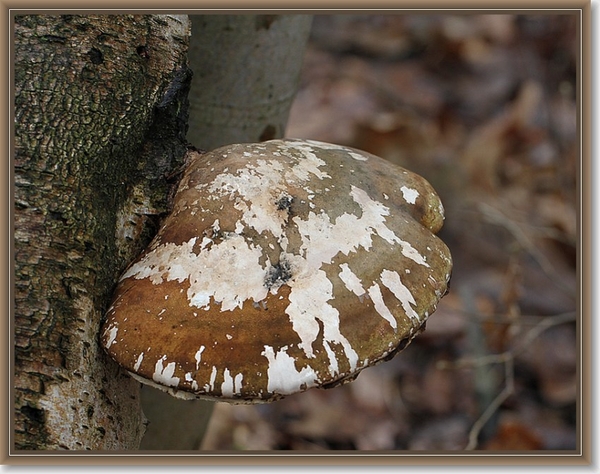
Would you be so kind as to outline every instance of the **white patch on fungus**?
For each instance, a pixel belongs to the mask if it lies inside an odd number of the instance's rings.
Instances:
[[[165,355],[155,363],[155,371],[152,378],[157,383],[170,387],[176,387],[179,385],[180,377],[174,377],[174,373],[176,368],[175,362],[170,362],[164,368],[163,363],[168,356]]]
[[[196,370],[198,370],[200,362],[201,362],[202,353],[205,349],[205,347],[203,344],[195,354],[196,366]]]
[[[234,378],[234,393],[241,393],[243,377],[243,375],[242,373],[238,373]]]
[[[111,346],[116,339],[118,331],[118,329],[116,325],[112,325],[109,330],[108,328],[109,337],[106,343],[105,347],[108,348]]]
[[[210,380],[209,378],[209,383],[204,385],[204,388],[206,392],[210,392],[214,391],[214,384],[216,379],[217,373],[217,367],[213,366],[211,373]]]
[[[350,156],[354,159],[358,161],[368,161],[368,157],[364,154],[360,153],[349,148],[334,144],[312,140],[306,140],[304,141],[312,145],[317,148],[330,150],[337,151],[345,151]]]
[[[356,367],[358,356],[346,338],[340,333],[339,311],[327,302],[333,298],[333,287],[324,270],[319,270],[311,274],[307,274],[296,279],[292,285],[292,290],[289,296],[290,303],[286,309],[286,314],[288,314],[294,330],[302,341],[299,345],[310,358],[314,357],[312,345],[317,338],[320,330],[320,326],[317,320],[321,321],[323,328],[323,341],[337,343],[342,345],[347,358],[352,369]]]
[[[394,271],[387,270],[383,270],[381,274],[381,283],[388,288],[400,302],[407,316],[408,316],[413,320],[418,321],[419,317],[411,305],[416,305],[415,299],[410,291],[402,282],[398,273]]]
[[[339,266],[342,270],[339,274],[340,279],[342,280],[348,290],[352,291],[356,296],[360,297],[364,295],[365,291],[360,280],[350,269],[347,263],[344,263]]]
[[[348,154],[353,158],[356,160],[361,161],[368,161],[368,157],[364,156],[366,155],[361,154],[348,150],[347,149]]]
[[[244,230],[244,226],[242,222],[240,221],[238,221],[236,222],[235,233],[240,234],[242,234]]]
[[[224,371],[224,381],[221,385],[221,392],[224,397],[231,398],[235,394],[240,393],[243,379],[243,374],[239,373],[234,377],[231,376],[229,369],[226,368]]]
[[[296,368],[294,359],[286,353],[287,346],[285,346],[275,353],[273,347],[265,345],[264,350],[261,354],[268,359],[267,378],[268,376],[267,389],[269,392],[284,395],[295,393],[303,389],[310,388],[318,384],[318,378],[313,369],[309,366],[305,366],[299,372]]]
[[[356,203],[361,207],[362,213],[360,217],[347,213],[340,216],[332,223],[328,214],[323,211],[319,214],[309,212],[307,220],[303,220],[298,216],[293,218],[303,239],[303,244],[302,248],[305,252],[308,268],[319,268],[322,263],[328,263],[340,252],[346,255],[360,247],[369,250],[372,245],[372,235],[377,234],[390,243],[399,243],[403,242],[385,225],[385,216],[389,215],[389,209],[380,203],[372,200],[365,191],[352,185],[351,195]]]
[[[415,204],[416,200],[419,196],[419,192],[417,190],[410,188],[406,186],[402,186],[400,189],[406,202],[410,203],[411,204]]]
[[[152,283],[156,285],[161,283],[163,280],[176,280],[180,283],[190,275],[183,271],[179,262],[186,258],[191,252],[196,241],[196,236],[187,242],[180,245],[169,243],[162,245],[156,247],[133,265],[121,276],[120,281],[133,276],[137,279],[149,278]]]
[[[243,236],[232,233],[227,235],[219,244],[197,254],[193,252],[195,237],[179,245],[168,243],[158,246],[135,264],[123,275],[122,279],[133,277],[137,279],[148,278],[154,284],[175,279],[179,282],[187,279],[190,285],[187,291],[187,296],[191,306],[202,308],[208,305],[211,297],[221,304],[221,311],[227,311],[242,306],[244,301],[251,298],[258,302],[266,297],[268,291],[264,286],[266,271],[259,263],[262,253],[260,248],[249,245]]]
[[[360,218],[353,214],[341,214],[333,223],[326,213],[315,214],[312,210],[305,221],[298,216],[293,218],[303,242],[300,250],[304,256],[285,255],[295,268],[295,277],[289,284],[291,291],[289,296],[290,304],[286,309],[295,330],[302,341],[299,345],[309,357],[314,357],[312,346],[320,331],[318,320],[323,323],[323,341],[341,344],[352,369],[356,368],[358,357],[348,341],[340,332],[338,311],[328,303],[333,297],[332,285],[324,271],[320,269],[323,263],[331,263],[332,259],[340,253],[347,255],[361,247],[368,250],[372,247],[372,235],[376,234],[390,243],[404,243],[385,224],[385,218],[389,213],[389,209],[380,203],[372,200],[363,189],[352,186],[350,194],[362,211]],[[383,315],[395,329],[396,322],[380,297],[375,308]],[[411,248],[403,245],[401,250],[409,249],[408,254],[412,256]],[[340,278],[346,278],[349,273],[345,273]]]
[[[290,154],[291,149],[301,153],[305,159],[297,160],[293,167],[285,168],[280,160],[258,160],[254,163],[249,163],[244,167],[239,169],[234,173],[221,173],[209,184],[199,184],[197,189],[208,186],[208,190],[215,199],[226,197],[230,199],[236,199],[234,207],[242,213],[242,222],[247,226],[254,229],[259,233],[267,231],[276,236],[280,233],[287,217],[284,213],[276,212],[276,204],[279,195],[286,190],[289,182],[298,182],[303,183],[309,180],[312,174],[319,179],[328,178],[327,174],[318,169],[326,164],[310,151],[310,147],[289,145],[281,145],[285,154]],[[241,233],[242,226],[236,226],[236,232]]]
[[[397,329],[397,322],[393,315],[385,304],[379,285],[375,283],[368,289],[368,293],[374,304],[375,309],[382,317],[388,321],[393,329]]]
[[[298,160],[297,164],[288,171],[286,171],[287,178],[292,181],[291,177],[295,177],[302,182],[307,181],[310,177],[310,173],[319,179],[330,178],[328,174],[320,170],[319,167],[326,165],[326,162],[317,157],[314,152],[312,146],[297,142],[293,142],[289,144],[285,143],[281,143],[278,147],[284,154],[288,155],[294,152],[300,152],[303,156],[304,159]]]
[[[134,365],[134,371],[138,371],[141,364],[143,360],[144,352],[142,352],[138,357],[135,364]]]
[[[405,241],[400,241],[401,249],[401,253],[406,257],[410,259],[416,263],[424,266],[429,267],[428,263],[426,262],[425,257],[420,254],[411,244]]]
[[[197,392],[198,390],[198,384],[196,380],[194,380],[191,372],[189,372],[185,374],[185,379],[187,382],[191,382],[191,389],[193,392]],[[192,398],[192,396],[188,397],[191,398]],[[187,398],[185,397],[180,397],[183,398]]]
[[[365,191],[352,185],[350,193],[354,200],[361,208],[362,212],[362,216],[358,219],[356,232],[362,229],[366,234],[369,240],[369,245],[360,244],[368,250],[371,245],[370,235],[376,233],[389,243],[396,243],[401,241],[385,224],[385,217],[390,214],[389,208],[378,202],[371,199]]]
[[[338,375],[339,371],[339,367],[336,355],[334,351],[331,348],[328,342],[324,340],[324,347],[328,356],[330,362],[329,367],[329,371],[332,376]]]

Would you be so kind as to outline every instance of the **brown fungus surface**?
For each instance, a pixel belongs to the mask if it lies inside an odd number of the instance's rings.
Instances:
[[[352,379],[363,369],[394,355],[416,336],[447,290],[452,264],[448,248],[435,234],[443,224],[443,207],[435,191],[422,177],[373,155],[350,148],[313,141],[286,139],[253,144],[229,145],[194,158],[184,174],[175,197],[174,208],[148,249],[122,274],[102,332],[102,344],[110,355],[137,378],[182,398],[199,397],[235,402],[267,402],[314,387],[331,387]]]

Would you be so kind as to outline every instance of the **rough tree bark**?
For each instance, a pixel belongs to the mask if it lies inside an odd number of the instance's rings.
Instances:
[[[104,355],[97,342],[99,325],[117,276],[154,233],[157,215],[167,210],[170,183],[165,176],[181,165],[186,150],[187,90],[190,76],[186,61],[189,27],[188,16],[168,15],[14,16],[15,147],[14,152],[14,312],[13,443],[14,450],[99,449],[137,449],[144,429],[139,399],[139,386]]]
[[[194,73],[189,95],[190,105],[188,140],[196,147],[207,150],[230,143],[255,142],[283,136],[291,105],[296,92],[303,58],[312,20],[311,15],[192,15],[192,31],[189,52],[189,64]],[[149,387],[142,387],[142,408],[150,421],[141,445],[141,449],[198,449],[206,429],[214,403],[202,400],[181,400]]]

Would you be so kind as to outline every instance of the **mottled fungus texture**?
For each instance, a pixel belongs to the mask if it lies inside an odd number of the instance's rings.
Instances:
[[[362,369],[394,356],[418,334],[446,291],[452,267],[450,251],[436,235],[443,223],[444,210],[436,193],[424,178],[370,154],[342,146],[306,140],[285,139],[253,144],[235,144],[194,156],[185,172],[174,199],[174,207],[148,249],[121,275],[101,336],[103,346],[114,359],[137,378],[181,398],[208,398],[241,403],[268,402],[315,387],[332,387],[355,378]]]

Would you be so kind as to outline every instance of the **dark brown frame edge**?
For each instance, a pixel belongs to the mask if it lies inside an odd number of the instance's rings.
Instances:
[[[524,466],[547,465],[590,465],[592,461],[591,377],[592,353],[591,318],[592,314],[591,287],[592,266],[591,253],[592,210],[591,135],[591,88],[592,0],[534,1],[507,0],[500,2],[468,2],[447,3],[440,0],[383,1],[365,6],[356,0],[348,2],[309,0],[298,2],[260,2],[248,3],[223,0],[195,2],[189,0],[166,5],[158,0],[149,2],[131,1],[126,6],[114,0],[87,3],[85,7],[71,2],[0,0],[0,24],[7,26],[0,50],[5,62],[9,66],[1,77],[2,99],[7,101],[2,118],[5,122],[0,140],[7,145],[5,205],[0,208],[8,230],[0,239],[7,261],[3,295],[7,305],[4,339],[7,359],[0,367],[0,381],[6,381],[5,390],[0,390],[0,423],[8,429],[0,432],[0,464],[21,465],[199,465],[420,465],[438,466],[459,465],[501,465]],[[134,10],[139,13],[197,13],[201,11],[215,13],[238,11],[333,13],[356,9],[371,12],[414,10],[464,10],[494,12],[533,12],[567,10],[578,11],[580,50],[578,65],[578,125],[580,136],[580,164],[578,190],[580,200],[579,221],[578,275],[579,279],[578,329],[580,356],[579,367],[578,450],[565,452],[474,453],[456,452],[435,453],[429,452],[331,452],[322,454],[290,452],[165,452],[15,452],[9,444],[12,437],[12,378],[13,374],[11,320],[13,315],[12,288],[12,241],[13,229],[11,215],[13,190],[12,177],[12,95],[11,24],[14,11],[32,13],[71,11],[114,13],[123,13]]]

